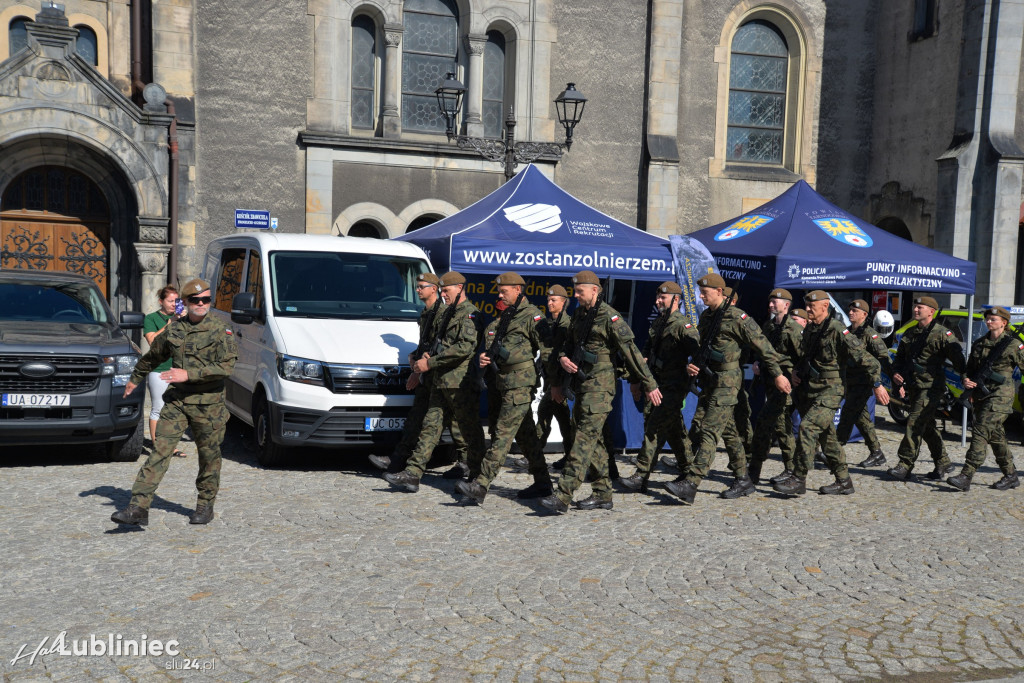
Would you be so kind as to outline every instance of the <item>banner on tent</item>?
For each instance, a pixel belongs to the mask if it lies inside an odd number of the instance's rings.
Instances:
[[[699,296],[698,280],[709,272],[718,272],[714,258],[702,243],[685,235],[671,235],[669,239],[675,263],[676,275],[675,279],[682,289],[683,293],[680,309],[689,319],[691,323],[697,324],[701,312],[706,308]]]
[[[668,248],[662,251],[664,258],[658,258],[651,248],[632,248],[627,245],[605,247],[594,245],[593,241],[581,240],[577,243],[546,246],[541,244],[466,238],[461,236],[457,241],[453,239],[450,262],[453,270],[471,272],[486,268],[496,271],[512,270],[522,275],[559,275],[565,278],[565,273],[591,270],[601,278],[612,277],[630,279],[640,276],[650,280],[653,276],[674,279],[673,263]]]

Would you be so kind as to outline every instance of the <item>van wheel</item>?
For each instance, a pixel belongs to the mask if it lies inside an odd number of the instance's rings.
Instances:
[[[143,450],[144,424],[148,424],[146,419],[140,419],[132,432],[126,440],[107,443],[105,447],[105,452],[107,459],[113,462],[133,462],[138,460]]]
[[[286,457],[287,449],[273,441],[271,434],[271,425],[268,405],[264,397],[260,397],[257,402],[254,413],[254,428],[257,451],[257,460],[262,467],[270,468],[279,466],[284,463]]]

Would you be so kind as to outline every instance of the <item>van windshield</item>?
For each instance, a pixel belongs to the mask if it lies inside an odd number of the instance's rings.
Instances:
[[[423,305],[416,295],[415,285],[419,275],[430,270],[422,259],[378,254],[278,251],[270,254],[270,269],[272,281],[272,300],[275,316],[353,319],[417,320]]]

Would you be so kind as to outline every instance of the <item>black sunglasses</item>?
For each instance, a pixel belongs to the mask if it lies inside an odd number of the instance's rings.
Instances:
[[[200,297],[196,296],[188,296],[188,302],[192,304],[209,304],[212,300],[211,296]]]

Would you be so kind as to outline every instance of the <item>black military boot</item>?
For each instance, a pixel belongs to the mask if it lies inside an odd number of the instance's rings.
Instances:
[[[535,480],[533,484],[524,489],[519,491],[516,495],[518,499],[532,499],[550,496],[553,492],[553,488],[550,480],[544,481],[539,481]]]
[[[619,481],[625,488],[642,493],[648,493],[648,480],[649,474],[645,475],[640,473],[636,473],[630,477],[620,478]]]
[[[832,484],[820,487],[818,492],[823,495],[848,495],[854,493],[854,486],[850,477],[846,477],[845,479],[838,479]]]
[[[744,476],[736,478],[730,488],[720,493],[720,497],[726,499],[734,499],[746,496],[757,491],[749,476]]]
[[[551,464],[551,468],[558,470],[564,469],[567,463],[567,456],[563,456],[563,457],[557,460]]]
[[[962,471],[960,474],[950,477],[946,481],[947,483],[957,489],[965,492],[969,490],[972,480],[973,475]]]
[[[896,466],[887,470],[888,476],[899,481],[907,481],[909,478],[912,470],[902,463],[898,463]]]
[[[1005,475],[999,480],[992,485],[992,488],[999,490],[1007,490],[1017,488],[1020,484],[1018,476],[1015,471],[1013,474]]]
[[[773,490],[780,494],[789,495],[801,495],[806,493],[806,477],[799,477],[794,474],[790,478],[773,484]]]
[[[465,479],[470,472],[469,464],[459,461],[454,464],[451,468],[442,474],[442,478],[450,480],[455,479]]]
[[[461,480],[456,483],[455,488],[468,499],[466,502],[473,505],[482,505],[487,493],[486,489],[474,481],[469,481]]]
[[[408,491],[414,493],[418,491],[419,487],[419,479],[409,474],[405,471],[395,473],[385,472],[382,477],[395,487],[403,488]]]
[[[955,466],[951,462],[948,461],[944,464],[936,464],[935,469],[926,475],[928,479],[940,481],[944,478],[946,474],[950,474],[955,470]]]
[[[587,510],[600,509],[609,510],[613,509],[613,503],[612,499],[604,500],[597,499],[593,494],[587,498],[574,503],[575,507],[580,510]]]
[[[198,505],[192,515],[190,516],[189,523],[195,525],[204,525],[209,523],[213,519],[214,515],[213,504],[207,504],[205,505]]]
[[[568,510],[568,505],[562,501],[555,495],[551,495],[540,499],[541,505],[554,514],[565,514]]]
[[[680,469],[679,464],[678,458],[675,456],[667,455],[660,458],[661,464],[666,468],[670,470],[675,469]]]
[[[383,456],[374,454],[370,454],[368,457],[369,462],[380,470],[387,471],[391,470],[391,457],[385,455]]]
[[[769,482],[773,485],[777,484],[794,477],[793,472],[789,470],[785,470],[777,476],[770,478]]]
[[[118,511],[111,515],[110,520],[119,524],[126,525],[141,526],[148,525],[148,510],[133,504],[130,504],[123,510]]]
[[[877,467],[886,463],[886,457],[881,449],[878,449],[871,452],[867,458],[859,463],[858,464],[859,467]]]
[[[687,480],[683,475],[674,481],[667,484],[666,487],[672,494],[680,498],[684,504],[691,505],[693,504],[697,491],[697,486]]]

